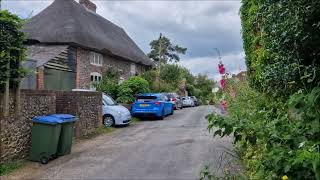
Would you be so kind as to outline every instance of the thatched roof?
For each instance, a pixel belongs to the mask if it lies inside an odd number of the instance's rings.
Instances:
[[[26,23],[23,30],[27,35],[27,39],[30,40],[46,44],[65,44],[74,45],[90,49],[120,57],[134,62],[146,65],[152,65],[153,63],[126,33],[123,29],[97,14],[85,8],[85,7],[73,0],[55,0],[53,3]]]

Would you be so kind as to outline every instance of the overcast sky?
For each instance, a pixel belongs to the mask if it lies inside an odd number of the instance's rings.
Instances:
[[[223,62],[226,66],[228,72],[235,73],[246,69],[244,61],[244,56],[241,37],[241,26],[239,14],[240,2],[236,0],[222,1],[215,0],[209,1],[166,1],[142,0],[138,1],[128,0],[113,1],[105,0],[91,0],[98,6],[97,13],[123,28],[146,54],[150,51],[149,43],[154,39],[158,38],[160,32],[172,40],[173,43],[188,48],[187,54],[183,56],[180,64],[188,68],[195,74],[202,73],[206,73],[212,78],[218,79],[219,76],[217,70],[218,57],[214,48],[220,49]],[[2,0],[2,8],[18,15],[23,18],[35,15],[52,3],[50,0]]]

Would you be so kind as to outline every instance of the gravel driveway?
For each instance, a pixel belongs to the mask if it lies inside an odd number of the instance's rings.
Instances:
[[[163,120],[153,120],[143,121],[137,124],[133,124],[127,127],[120,128],[116,131],[110,134],[106,134],[84,142],[75,145],[72,154],[57,159],[44,166],[36,163],[33,168],[26,169],[20,173],[20,177],[24,172],[23,178],[40,179],[199,179],[200,172],[205,165],[210,165],[211,169],[218,175],[222,175],[223,169],[227,164],[235,162],[224,152],[232,150],[232,139],[228,137],[223,138],[213,137],[207,130],[207,123],[205,116],[214,110],[214,106],[201,106],[175,111],[174,115],[168,117]],[[11,178],[20,178],[16,175]]]

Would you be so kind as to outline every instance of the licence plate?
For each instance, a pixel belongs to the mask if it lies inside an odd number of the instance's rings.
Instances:
[[[148,104],[140,104],[140,107],[148,107],[150,105]]]

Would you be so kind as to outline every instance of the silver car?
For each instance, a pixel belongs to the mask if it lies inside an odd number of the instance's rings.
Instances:
[[[184,107],[194,107],[195,105],[195,104],[191,97],[187,96],[186,97],[182,97],[183,108]]]
[[[113,126],[116,125],[126,125],[130,123],[131,121],[131,114],[129,110],[123,106],[118,104],[109,96],[105,94],[103,94],[103,99],[102,97],[103,103],[103,124],[107,127]]]
[[[170,101],[173,105],[173,107],[175,110],[180,109],[184,108],[183,107],[183,105],[181,97],[176,93],[162,93],[165,94]]]

